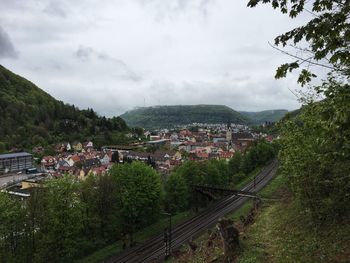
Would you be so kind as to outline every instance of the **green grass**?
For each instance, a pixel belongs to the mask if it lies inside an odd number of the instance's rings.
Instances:
[[[109,257],[118,253],[122,252],[122,244],[121,240],[107,246],[80,260],[76,261],[76,263],[93,263],[100,262],[105,259]],[[135,233],[134,238],[135,242],[142,242],[153,236],[158,234],[162,232],[168,225],[169,221],[168,217],[166,217],[161,219],[157,222]],[[183,212],[172,216],[172,222],[174,225],[179,223],[193,216],[194,212],[190,210],[190,211]]]
[[[240,263],[266,262],[289,263],[300,262],[304,263],[325,262],[350,262],[350,221],[339,223],[333,223],[321,226],[317,226],[313,225],[307,215],[300,211],[303,211],[293,199],[286,189],[285,184],[285,179],[280,175],[266,188],[262,191],[261,196],[274,199],[264,201],[261,214],[257,217],[256,222],[245,231],[246,238],[242,243],[243,252],[239,259]]]
[[[257,194],[260,198],[265,199],[269,199],[275,197],[275,192],[282,186],[280,185],[284,185],[284,180],[281,176],[277,176],[264,188]],[[228,217],[232,219],[234,222],[238,222],[241,215],[246,216],[249,212],[253,205],[253,201],[250,199],[242,205],[239,209],[228,215]],[[252,180],[261,170],[261,168],[253,171],[249,176],[250,180]]]
[[[228,218],[232,219],[235,223],[239,221],[240,216],[244,216],[247,215],[252,207],[253,202],[251,201],[253,200],[249,200],[243,204],[239,209],[232,213],[227,216]]]
[[[316,263],[337,262],[341,263],[350,262],[350,219],[340,223],[331,223],[315,226],[304,211],[293,198],[287,184],[286,178],[281,175],[277,175],[259,194],[263,201],[261,210],[257,215],[254,223],[246,228],[239,224],[238,227],[242,232],[240,242],[242,251],[236,262],[243,263]],[[198,252],[194,255],[188,251],[180,260],[173,259],[171,262],[190,262],[203,262],[208,249],[204,245],[208,239],[209,234],[205,234],[195,241],[199,246]],[[252,201],[250,200],[236,211],[228,216],[237,224],[241,215],[247,215],[252,207]],[[223,251],[222,244],[217,241],[214,248],[210,248],[211,256],[221,262]]]
[[[286,189],[287,187],[287,185],[286,178],[279,174],[278,174],[278,170],[277,172],[277,176],[264,188],[258,193],[258,196],[263,199],[265,198],[267,199],[272,198],[270,199],[277,198],[281,198],[281,194],[279,194],[279,192]]]

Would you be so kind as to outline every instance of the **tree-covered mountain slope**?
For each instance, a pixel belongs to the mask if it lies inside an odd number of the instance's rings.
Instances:
[[[4,67],[0,65],[0,150],[10,149],[14,147],[28,149],[39,145],[43,146],[64,141],[69,141],[78,140],[83,141],[90,139],[94,141],[98,144],[111,143],[115,140],[117,140],[116,136],[120,139],[120,133],[128,129],[127,125],[121,118],[116,117],[109,119],[97,115],[92,109],[84,110],[80,110],[73,105],[69,105],[57,100],[26,79],[13,73]]]
[[[288,112],[288,110],[282,109],[279,109],[275,110],[267,110],[258,112],[254,112],[240,111],[239,113],[251,120],[251,123],[254,124],[262,124],[266,122],[276,122],[282,119]]]
[[[244,124],[248,123],[248,119],[236,111],[226,106],[220,105],[177,105],[173,106],[164,106],[142,107],[128,111],[120,116],[126,121],[129,126],[138,126],[148,128],[172,127],[178,125],[190,124],[195,122],[200,123],[231,123]]]

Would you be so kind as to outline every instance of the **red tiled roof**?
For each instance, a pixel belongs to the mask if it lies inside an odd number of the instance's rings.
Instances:
[[[234,154],[235,153],[229,152],[223,151],[225,152],[221,152],[220,155],[221,158],[232,158]]]
[[[200,158],[208,158],[209,156],[209,154],[207,153],[200,152],[196,153],[196,156]]]
[[[81,157],[77,155],[75,155],[70,158],[75,162],[81,161]]]

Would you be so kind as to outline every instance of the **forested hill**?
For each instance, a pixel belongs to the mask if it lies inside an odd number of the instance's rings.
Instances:
[[[194,123],[194,122],[201,123],[231,123],[244,124],[248,123],[248,119],[236,111],[226,106],[220,105],[177,105],[175,106],[165,106],[141,107],[127,112],[120,116],[131,126],[139,126],[149,128],[171,127],[175,125],[180,125]]]
[[[61,101],[57,100],[26,79],[13,73],[0,65],[0,151],[4,151],[15,147],[21,149],[31,149],[31,147],[40,145],[44,146],[58,142],[78,140],[82,142],[91,139],[97,144],[112,143],[121,139],[121,133],[129,128],[121,117],[108,119],[104,117],[99,117],[92,109],[84,110],[80,110],[72,105],[65,104]]]
[[[288,110],[283,109],[280,109],[276,110],[267,110],[258,112],[254,112],[240,111],[239,113],[251,120],[251,124],[262,124],[266,122],[276,122],[282,119],[288,112]]]

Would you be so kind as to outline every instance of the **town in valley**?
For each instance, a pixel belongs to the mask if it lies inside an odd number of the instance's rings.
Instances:
[[[135,141],[125,145],[107,145],[97,149],[92,141],[80,142],[63,142],[53,145],[54,155],[43,155],[45,150],[43,146],[35,146],[31,152],[18,152],[0,154],[0,181],[2,190],[20,197],[30,197],[30,187],[39,187],[42,180],[62,177],[66,174],[72,175],[82,181],[90,175],[97,176],[104,176],[114,164],[129,163],[133,161],[141,161],[151,166],[163,176],[167,176],[178,166],[187,160],[200,162],[213,159],[229,161],[236,152],[244,153],[253,142],[263,139],[270,143],[277,137],[265,133],[252,131],[248,126],[239,124],[217,124],[193,123],[186,125],[180,126],[175,129],[169,129],[143,130],[143,134],[129,133],[125,135]],[[272,123],[264,123],[262,127],[274,125]]]

